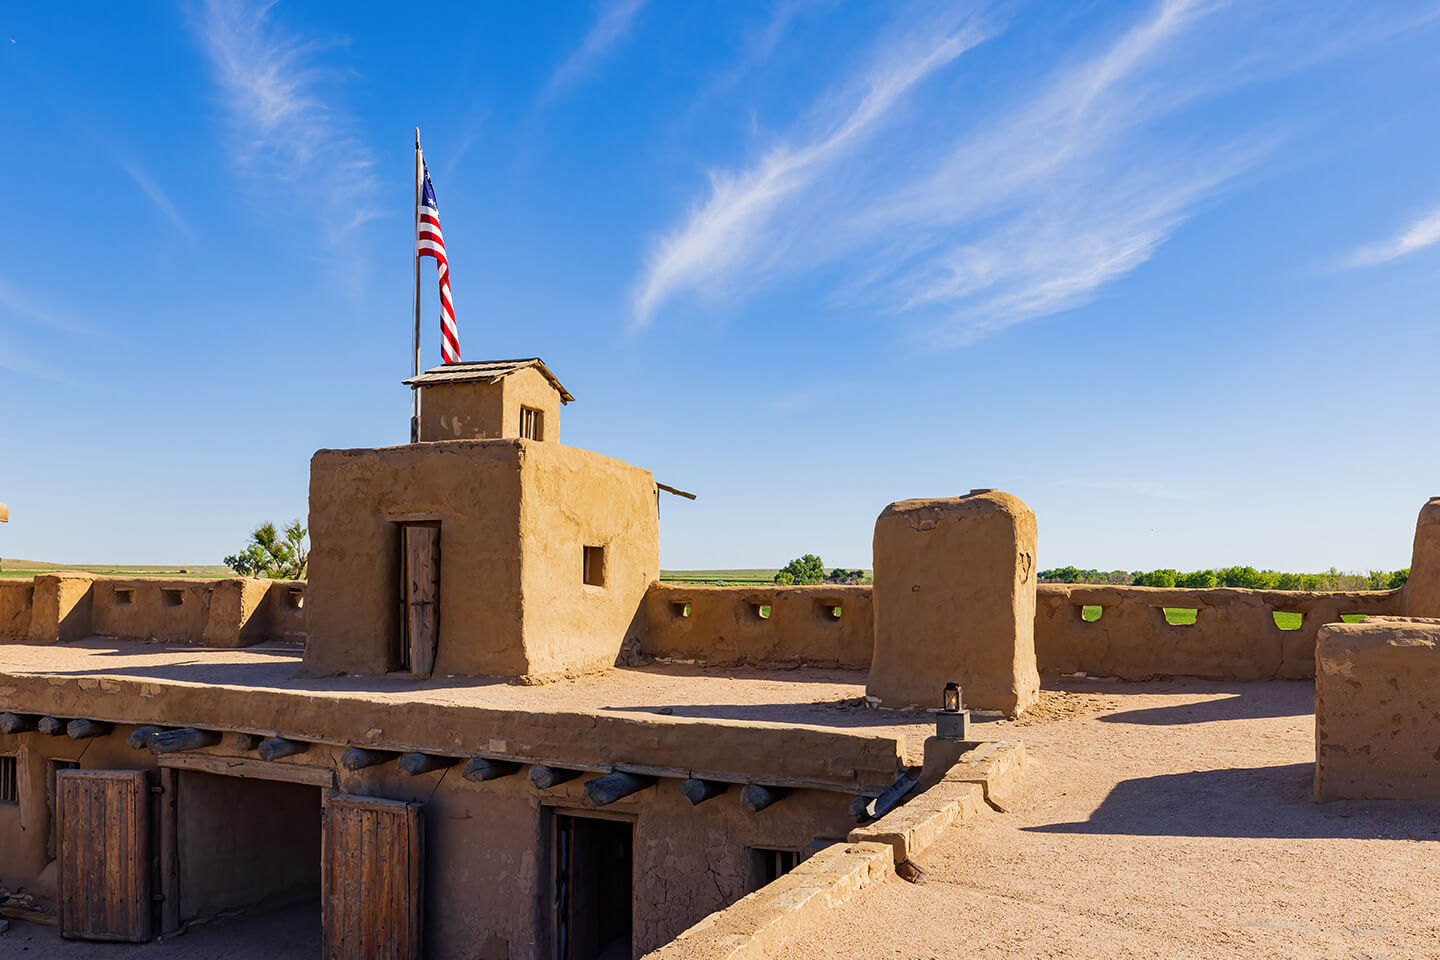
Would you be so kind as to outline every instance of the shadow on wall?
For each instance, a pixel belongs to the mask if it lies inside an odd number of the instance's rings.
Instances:
[[[1435,804],[1358,802],[1314,803],[1311,798],[1314,763],[1298,763],[1268,767],[1220,769],[1133,779],[1120,782],[1086,821],[1026,827],[1029,832],[1106,835],[1316,839],[1320,838],[1440,840],[1440,822],[1432,814]]]
[[[1278,681],[1267,683],[1239,683],[1215,685],[1216,692],[1229,695],[1205,701],[1123,711],[1099,717],[1100,722],[1162,726],[1312,715],[1314,711],[1314,685],[1303,681]],[[1148,688],[1146,692],[1155,692],[1155,688]]]

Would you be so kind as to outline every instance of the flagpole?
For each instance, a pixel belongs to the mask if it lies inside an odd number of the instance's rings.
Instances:
[[[414,229],[411,234],[414,239],[414,319],[412,376],[418,376],[420,372],[421,331],[420,312],[420,262],[419,239],[419,207],[421,202],[423,170],[423,156],[421,151],[418,125],[415,132],[415,187],[412,207],[414,215]],[[418,386],[412,385],[412,408],[410,438],[411,443],[419,443],[420,431],[420,394]]]

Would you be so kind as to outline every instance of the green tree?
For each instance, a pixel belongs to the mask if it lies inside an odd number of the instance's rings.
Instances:
[[[1275,585],[1275,589],[1289,591],[1301,589],[1302,578],[1300,574],[1292,573],[1280,573],[1277,577]]]
[[[1176,585],[1188,589],[1206,589],[1216,587],[1218,581],[1214,570],[1200,570],[1180,575],[1177,579]]]
[[[776,575],[775,583],[792,583],[798,585],[818,584],[824,582],[826,575],[822,559],[812,554],[806,554],[801,557],[791,561]],[[780,579],[781,574],[789,574],[791,579],[785,582]]]
[[[269,522],[260,525],[252,533],[249,541],[239,554],[225,557],[223,562],[240,576],[277,579],[305,579],[308,562],[307,530],[297,520],[286,526],[282,534],[278,532],[274,524]]]
[[[774,577],[774,582],[778,585],[792,585],[796,582],[793,574],[787,570],[780,570]]]
[[[1174,569],[1158,569],[1151,571],[1134,574],[1133,581],[1134,585],[1141,586],[1172,588],[1176,586],[1179,575]]]
[[[1217,573],[1220,585],[1227,587],[1255,589],[1266,589],[1273,588],[1279,576],[1272,571],[1261,572],[1250,566],[1237,566],[1223,569]]]
[[[1404,586],[1408,579],[1410,568],[1403,569],[1394,571],[1390,574],[1386,584],[1387,588],[1392,589],[1397,589]]]

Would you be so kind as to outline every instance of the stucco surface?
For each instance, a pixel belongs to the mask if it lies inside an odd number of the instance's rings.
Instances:
[[[1133,680],[1169,675],[1242,680],[1312,678],[1315,674],[1314,646],[1322,625],[1340,621],[1342,614],[1377,615],[1399,612],[1400,591],[1315,592],[1250,590],[1221,588],[1200,590],[1043,583],[1037,587],[1035,646],[1039,670],[1052,673],[1082,673]],[[1196,608],[1195,623],[1179,626],[1166,622],[1165,607]],[[1273,618],[1276,610],[1303,614],[1300,629],[1282,631]],[[1101,617],[1092,623],[1081,616],[1085,606],[1102,606]]]
[[[1036,702],[1039,686],[1034,649],[1036,524],[1033,512],[1019,498],[997,491],[984,491],[957,498],[901,501],[888,506],[876,521],[874,539],[874,579],[875,647],[867,690],[886,704],[938,707],[945,683],[960,682],[967,705],[1015,714]]]
[[[874,624],[870,586],[727,587],[656,582],[645,595],[642,652],[648,656],[707,664],[802,664],[860,669],[869,667],[874,645]],[[762,604],[771,607],[768,619],[759,615]],[[833,615],[835,606],[841,609],[840,617]]]
[[[520,436],[520,408],[524,406],[544,412],[545,418],[543,440],[557,443],[560,438],[560,395],[540,371],[528,367],[505,376],[497,383],[474,381],[462,383],[430,383],[423,388],[420,401],[420,439],[426,441],[457,440],[492,440],[513,439]]]
[[[34,587],[33,580],[8,580],[0,579],[0,638],[9,639],[22,639],[28,637],[33,603]]]
[[[1440,618],[1440,497],[1434,497],[1423,506],[1418,517],[1412,552],[1410,575],[1404,590],[1404,614],[1411,617]]]
[[[1319,633],[1315,698],[1316,767],[1314,784],[1316,800],[1355,799],[1440,800],[1440,622],[1391,619],[1325,626]]]
[[[928,882],[914,886],[893,877],[864,890],[785,954],[810,960],[977,958],[985,960],[1206,960],[1224,957],[1270,960],[1380,958],[1418,960],[1440,956],[1440,920],[1433,897],[1440,880],[1436,805],[1348,801],[1315,805],[1310,796],[1313,749],[1312,685],[1298,682],[1223,683],[1194,680],[1136,683],[1049,679],[1046,687],[1069,690],[1065,719],[977,724],[979,738],[1023,738],[1029,758],[1023,790],[1009,801],[1006,814],[984,815],[952,828],[920,858]]]
[[[548,442],[495,440],[416,444],[390,448],[317,452],[311,464],[307,672],[378,674],[396,669],[400,635],[398,523],[429,520],[440,524],[440,588],[435,675],[550,678],[612,666],[640,610],[646,587],[658,574],[658,526],[654,482],[649,472],[592,452]],[[596,587],[582,583],[583,547],[606,547],[606,584]]]

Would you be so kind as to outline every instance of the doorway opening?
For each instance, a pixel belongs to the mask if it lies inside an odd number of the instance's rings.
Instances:
[[[633,821],[555,813],[552,826],[553,938],[555,960],[628,960],[632,956],[633,868]]]
[[[313,946],[310,955],[319,954],[321,925],[321,861],[322,793],[320,787],[291,782],[234,777],[181,769],[176,778],[176,843],[180,923],[184,924],[252,914],[282,912],[292,920],[295,942]]]

